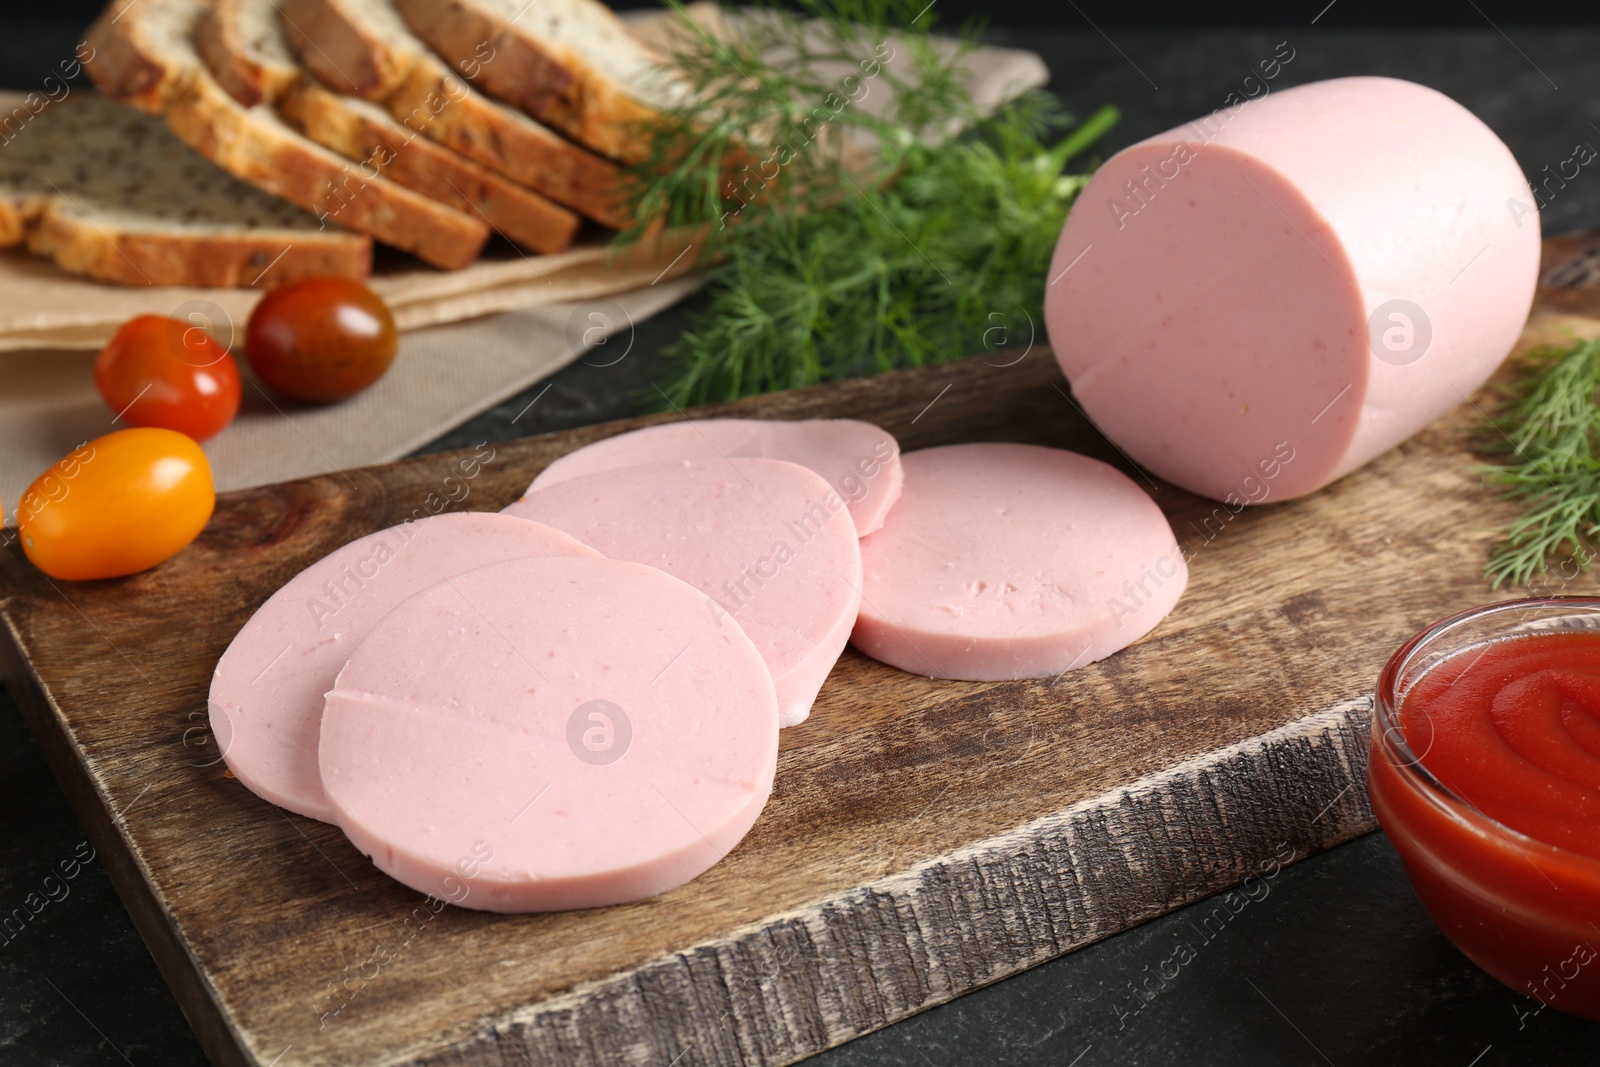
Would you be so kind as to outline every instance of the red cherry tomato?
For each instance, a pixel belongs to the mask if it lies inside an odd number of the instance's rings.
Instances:
[[[398,348],[398,333],[390,310],[373,291],[358,281],[328,277],[303,279],[272,290],[255,307],[246,328],[246,355],[254,372],[267,386],[291,399],[314,403],[326,403],[345,399],[369,387],[389,369]]]
[[[229,352],[201,327],[163,316],[143,315],[126,322],[96,358],[93,371],[96,388],[112,412],[130,426],[170,429],[201,442],[215,435],[233,419],[240,405],[241,389],[238,367]]]

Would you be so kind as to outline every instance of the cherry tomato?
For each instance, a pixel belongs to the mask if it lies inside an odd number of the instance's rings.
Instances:
[[[267,386],[292,399],[315,403],[339,401],[360,392],[384,376],[398,349],[398,333],[390,310],[374,292],[362,283],[342,278],[324,277],[299,280],[272,290],[257,304],[246,327],[246,354],[253,370]]]
[[[227,350],[200,327],[177,319],[145,314],[125,323],[96,358],[94,369],[95,386],[110,409],[130,426],[167,428],[202,442],[216,434],[232,420],[240,406],[241,388],[237,365]]]
[[[191,437],[162,427],[120,430],[83,445],[43,473],[22,496],[17,509],[18,529],[26,556],[48,576],[66,580],[87,580],[122,576],[148,569],[176,554],[194,540],[213,513],[215,497],[210,466],[204,453]]]

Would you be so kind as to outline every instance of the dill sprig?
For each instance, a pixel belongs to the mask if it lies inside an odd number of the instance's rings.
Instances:
[[[1525,511],[1507,530],[1491,556],[1485,572],[1496,588],[1505,583],[1528,584],[1537,576],[1548,576],[1551,557],[1566,552],[1581,570],[1592,557],[1600,530],[1600,362],[1600,338],[1563,347],[1541,346],[1522,360],[1527,374],[1512,386],[1493,437],[1485,433],[1484,450],[1514,457],[1504,464],[1481,468],[1488,483],[1500,487],[1503,495],[1524,505]]]
[[[988,348],[1031,341],[1041,331],[1046,269],[1068,209],[1087,178],[1064,170],[1118,120],[1115,109],[1103,109],[1054,145],[1068,121],[1048,94],[1033,92],[984,117],[964,88],[962,64],[973,45],[972,28],[954,40],[931,35],[932,9],[922,0],[799,0],[799,14],[764,7],[739,18],[735,40],[718,40],[687,26],[679,35],[673,60],[694,96],[649,133],[650,153],[633,171],[641,187],[638,236],[653,226],[698,226],[720,264],[686,330],[666,354],[671,377],[661,390],[672,404],[688,405],[965,357]],[[858,106],[879,92],[878,110]],[[881,62],[890,49],[899,62]]]
[[[637,226],[620,237],[627,243],[658,227],[711,226],[706,242],[713,249],[736,230],[750,230],[771,218],[835,201],[865,146],[877,154],[879,173],[891,173],[910,144],[942,129],[965,127],[978,113],[963,83],[963,61],[974,46],[975,26],[954,38],[936,38],[937,11],[918,0],[795,0],[793,10],[758,2],[728,16],[727,35],[697,23],[679,0],[664,1],[679,16],[668,32],[667,64],[688,93],[658,121],[639,130],[647,150],[629,172],[636,191]]]
[[[906,153],[899,181],[873,192],[863,191],[822,211],[775,215],[761,230],[732,241],[705,303],[666,355],[673,376],[664,390],[673,403],[686,405],[962,358],[1006,342],[1029,342],[1043,329],[1042,306],[1047,266],[1070,203],[1086,179],[1060,174],[1068,153],[1042,144],[1037,133],[1049,115],[1044,98],[1033,96],[985,122],[982,134],[939,148],[918,145]]]

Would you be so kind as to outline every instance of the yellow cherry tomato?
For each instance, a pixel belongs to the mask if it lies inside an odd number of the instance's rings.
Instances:
[[[18,530],[25,554],[43,573],[62,580],[89,580],[123,576],[148,569],[170,558],[194,540],[211,516],[216,501],[211,470],[204,452],[191,438],[169,429],[137,428],[115,432],[81,446],[43,473],[22,496],[17,510]]]

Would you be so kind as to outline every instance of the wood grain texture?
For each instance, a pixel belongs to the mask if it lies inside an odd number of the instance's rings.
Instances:
[[[1371,829],[1364,787],[1368,694],[1384,658],[1405,636],[1442,615],[1495,597],[1480,575],[1494,530],[1512,515],[1472,475],[1468,406],[1370,466],[1308,498],[1238,512],[1150,482],[1190,557],[1191,585],[1174,614],[1150,636],[1114,657],[1055,679],[1001,683],[933,682],[845,653],[807,723],[784,732],[773,799],[749,836],[726,860],[689,885],[647,902],[580,913],[510,916],[440,909],[378,873],[334,828],[280,812],[227,777],[205,732],[207,686],[218,655],[255,607],[303,565],[357,535],[442,507],[496,509],[511,501],[547,462],[588,441],[657,420],[641,419],[414,460],[226,495],[201,540],[155,572],[107,583],[53,584],[28,566],[14,544],[0,554],[0,668],[129,908],[214,1061],[225,1064],[778,1064],[790,1062]],[[962,440],[1023,440],[1077,449],[1128,467],[1076,410],[1048,352],[1034,350],[755,399],[705,412],[786,418],[838,416],[877,420],[911,448]],[[1577,258],[1587,245],[1553,246],[1532,339],[1564,327],[1600,332]]]

